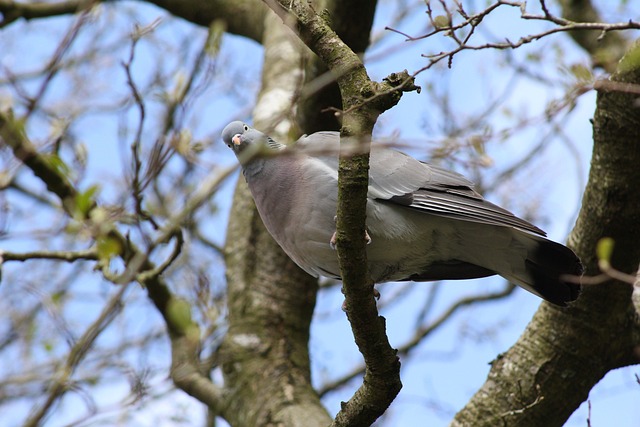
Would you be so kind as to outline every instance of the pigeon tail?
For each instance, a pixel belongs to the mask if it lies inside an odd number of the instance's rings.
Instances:
[[[582,287],[578,284],[571,281],[571,277],[578,278],[583,274],[584,268],[580,261],[573,251],[562,245],[548,240],[541,240],[525,262],[527,271],[532,279],[531,285],[537,294],[546,300],[557,305],[564,306],[578,298]]]
[[[509,273],[497,272],[504,277],[551,303],[560,306],[566,306],[571,302],[577,299],[581,290],[581,286],[570,278],[579,278],[585,270],[579,259],[572,250],[560,244],[541,237],[521,233],[517,240],[533,240],[534,245],[528,250],[526,259],[524,261],[524,271],[520,268]]]

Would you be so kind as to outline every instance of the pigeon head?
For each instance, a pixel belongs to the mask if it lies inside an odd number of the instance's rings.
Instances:
[[[286,147],[282,144],[278,143],[263,133],[239,121],[234,121],[227,125],[222,132],[222,139],[227,146],[232,149],[241,162],[248,160],[261,151],[279,151]],[[246,153],[243,153],[247,150],[250,150]]]
[[[222,139],[227,146],[233,150],[236,155],[255,143],[259,141],[261,136],[264,137],[262,133],[251,128],[247,125],[239,121],[234,121],[227,125],[222,132]]]

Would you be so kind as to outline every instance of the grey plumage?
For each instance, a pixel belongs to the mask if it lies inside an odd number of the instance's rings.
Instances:
[[[582,275],[582,266],[576,255],[564,246],[546,239],[543,231],[506,210],[487,201],[473,189],[473,183],[457,173],[421,162],[403,153],[374,145],[371,150],[366,225],[372,241],[366,248],[371,276],[375,282],[410,280],[468,279],[498,274],[554,304],[565,305],[579,296],[580,286],[563,280],[564,275]],[[235,152],[243,166],[243,172],[261,217],[269,232],[283,249],[299,266],[310,274],[336,278],[340,276],[336,252],[329,245],[335,229],[334,217],[336,212],[339,136],[338,132],[320,132],[300,138],[290,149],[240,121],[229,123],[222,133],[223,141]]]

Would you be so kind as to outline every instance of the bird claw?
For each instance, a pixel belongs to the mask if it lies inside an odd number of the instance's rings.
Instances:
[[[373,295],[377,302],[381,297],[381,295],[379,291],[374,287],[373,290]],[[346,300],[344,300],[341,306],[342,311],[346,313]]]
[[[330,246],[332,250],[336,250],[337,246],[336,247],[337,239],[337,229],[332,235],[330,241]],[[335,224],[337,221],[337,215],[333,218]]]
[[[336,250],[337,240],[337,232],[334,232],[331,237],[330,240],[330,245],[331,249]],[[365,241],[367,245],[371,244],[372,240],[372,239],[368,233],[368,232],[365,228]],[[334,223],[337,219],[337,216],[334,217]]]

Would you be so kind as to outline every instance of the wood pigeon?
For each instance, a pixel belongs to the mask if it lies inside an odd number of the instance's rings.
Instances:
[[[581,276],[583,268],[579,258],[568,248],[545,238],[542,230],[502,208],[487,201],[473,189],[473,183],[461,175],[417,160],[401,152],[373,144],[371,148],[366,223],[368,238],[367,255],[371,277],[376,283],[407,280],[420,281],[479,278],[497,274],[554,304],[563,306],[579,297],[580,285],[566,280],[567,276]],[[311,275],[340,279],[337,253],[332,246],[337,202],[338,158],[340,139],[339,132],[319,132],[302,137],[290,147],[279,143],[263,133],[239,121],[235,121],[223,128],[222,139],[237,156],[260,215],[269,233],[296,264]]]

